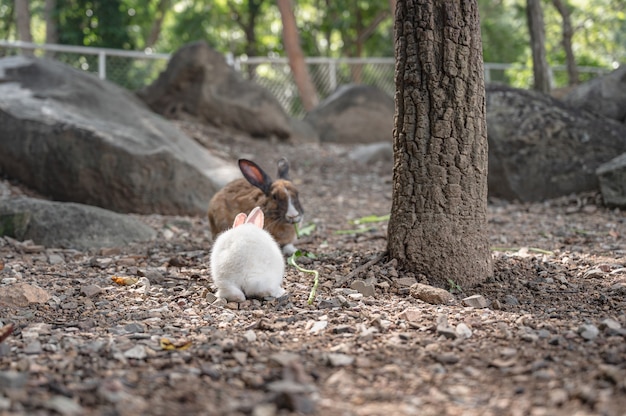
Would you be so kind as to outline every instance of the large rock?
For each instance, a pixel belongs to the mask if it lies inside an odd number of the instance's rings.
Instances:
[[[47,247],[70,248],[81,250],[106,247],[122,247],[132,242],[147,241],[155,237],[156,233],[152,228],[128,215],[117,213],[100,208],[81,204],[54,202],[32,198],[21,197],[0,200],[0,235],[6,235],[19,240],[31,240],[36,243]]]
[[[383,91],[376,87],[364,85],[347,85],[341,87],[305,116],[305,120],[312,124],[319,132],[321,141],[326,142],[353,143],[370,143],[392,141],[395,105],[393,99]]]
[[[605,204],[609,206],[614,206],[622,208],[626,208],[626,153],[625,153],[617,157],[602,165],[597,169],[597,173],[599,180],[601,193]]]
[[[91,74],[71,68],[58,62],[26,57],[0,58],[0,171],[47,196],[57,200],[79,202],[124,212],[175,214],[198,214],[204,212],[212,195],[226,183],[240,175],[236,167],[217,158],[170,123],[152,112],[132,94]]]
[[[489,172],[488,176],[489,194],[493,196],[524,201],[536,201],[585,191],[598,190],[599,186],[595,171],[599,166],[626,151],[626,126],[615,121],[584,111],[571,108],[557,100],[537,92],[515,89],[499,85],[487,85],[487,118],[489,149]]]
[[[220,127],[231,127],[258,137],[277,137],[283,139],[288,138],[291,133],[289,117],[274,96],[268,91],[254,82],[246,80],[226,63],[224,56],[211,49],[203,42],[196,42],[184,46],[171,57],[166,70],[160,74],[156,81],[139,92],[138,96],[148,104],[154,111],[169,118],[180,119],[193,119]]]
[[[626,65],[622,65],[617,69],[609,74],[595,78],[574,88],[562,99],[568,104],[575,107],[591,111],[626,124]]]

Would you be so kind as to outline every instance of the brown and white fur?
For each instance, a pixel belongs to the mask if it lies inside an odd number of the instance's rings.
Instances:
[[[232,225],[237,214],[241,212],[250,212],[254,207],[259,206],[265,214],[265,222],[264,229],[268,231],[281,247],[284,254],[289,255],[296,251],[294,244],[297,236],[294,225],[302,220],[303,211],[299,201],[298,191],[289,178],[289,163],[284,157],[278,161],[278,179],[274,180],[254,162],[241,158],[238,163],[244,178],[232,181],[214,195],[209,204],[208,217],[213,239],[226,230]]]

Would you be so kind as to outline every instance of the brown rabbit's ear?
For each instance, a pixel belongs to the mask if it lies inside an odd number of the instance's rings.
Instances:
[[[271,177],[264,172],[257,164],[251,161],[244,159],[239,159],[238,162],[241,171],[243,175],[248,181],[249,183],[263,191],[263,193],[267,195],[269,194],[272,181]]]
[[[251,223],[262,229],[264,225],[264,214],[260,207],[255,207],[250,213],[246,221],[246,223]]]
[[[247,216],[245,213],[239,213],[235,218],[233,225],[233,229],[234,228],[243,224],[246,222]]]
[[[287,159],[283,157],[277,162],[278,168],[278,176],[280,179],[289,180],[289,163]]]

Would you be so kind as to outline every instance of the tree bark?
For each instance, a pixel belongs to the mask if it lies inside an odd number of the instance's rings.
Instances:
[[[171,4],[171,0],[159,0],[154,20],[152,25],[147,40],[146,38],[145,47],[147,48],[151,48],[155,45],[159,38],[162,29],[162,25],[166,14]]]
[[[57,0],[45,0],[44,9],[44,16],[46,27],[46,38],[45,42],[48,44],[57,44],[59,41],[58,32],[58,28],[57,21],[58,23],[57,10]],[[54,51],[46,51],[45,56],[48,58],[54,58]]]
[[[545,31],[543,15],[540,0],[527,0],[527,20],[529,31],[533,63],[534,89],[546,94],[550,94],[550,70],[547,61],[545,45]]]
[[[395,20],[396,90],[395,97],[393,194],[391,215],[388,232],[388,251],[404,269],[425,275],[432,285],[443,287],[453,282],[463,287],[472,286],[485,280],[492,274],[491,259],[487,234],[487,137],[482,47],[477,4],[476,0],[398,0]]]
[[[308,112],[317,106],[319,100],[314,86],[312,82],[304,59],[304,55],[300,45],[300,40],[296,24],[295,16],[292,7],[291,0],[277,0],[278,7],[280,12],[283,25],[283,41],[288,58],[291,70],[300,95],[300,97],[304,110]]]
[[[29,6],[29,0],[15,0],[15,5],[16,27],[18,36],[18,40],[25,42],[32,42],[32,36],[30,24],[31,24],[31,18]],[[33,55],[33,51],[30,49],[23,49],[22,53],[26,55]]]
[[[567,0],[553,0],[553,4],[561,16],[562,20],[562,45],[564,49],[566,57],[566,65],[568,77],[568,83],[570,86],[579,84],[579,75],[572,45],[572,39],[574,34],[574,30],[571,21],[571,14],[570,7],[567,3]]]

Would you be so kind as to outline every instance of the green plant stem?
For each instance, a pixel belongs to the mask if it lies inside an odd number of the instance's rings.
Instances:
[[[319,272],[316,270],[311,270],[303,268],[297,264],[295,260],[297,252],[289,256],[288,263],[296,268],[299,272],[309,273],[314,275],[314,283],[309,295],[307,302],[310,306],[314,302],[316,291],[318,287],[319,283]]]

